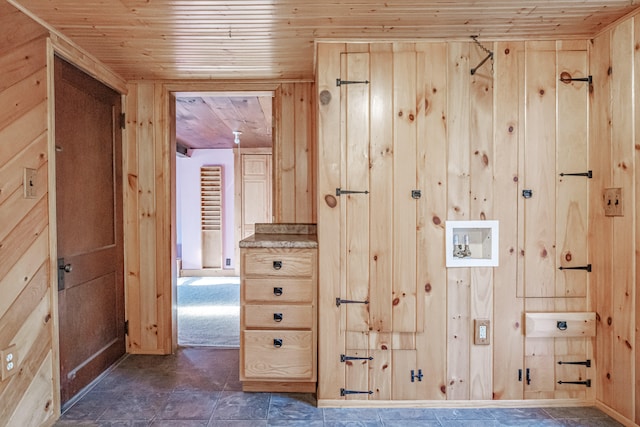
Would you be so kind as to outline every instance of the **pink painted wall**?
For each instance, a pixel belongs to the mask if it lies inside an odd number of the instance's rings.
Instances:
[[[191,157],[177,157],[176,168],[176,193],[177,243],[178,257],[182,259],[182,269],[202,269],[201,251],[200,212],[200,167],[207,165],[223,165],[223,266],[227,265],[224,260],[231,259],[230,266],[225,268],[233,269],[235,264],[234,255],[234,163],[233,149],[204,149],[191,151]]]

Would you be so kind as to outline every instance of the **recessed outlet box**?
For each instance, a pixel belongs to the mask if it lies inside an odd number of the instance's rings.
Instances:
[[[32,199],[37,197],[37,189],[36,184],[37,170],[30,168],[24,168],[24,178],[23,182],[24,194],[24,198]]]
[[[18,372],[18,360],[16,348],[15,344],[11,346],[1,351],[0,350],[1,370],[1,380],[4,381],[10,377]]]
[[[605,216],[623,216],[623,209],[622,188],[605,188],[603,199]]]
[[[474,344],[479,345],[490,345],[490,320],[484,319],[474,319],[475,328],[474,326],[475,331]]]
[[[494,220],[478,220],[476,221],[446,221],[445,229],[446,267],[494,267],[498,266],[499,222]]]

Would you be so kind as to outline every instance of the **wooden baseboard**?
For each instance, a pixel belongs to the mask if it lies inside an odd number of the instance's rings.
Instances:
[[[308,393],[316,393],[316,382],[278,382],[256,381],[246,381],[242,383],[242,388],[244,392],[285,392]]]
[[[591,400],[569,399],[546,399],[524,400],[411,400],[348,400],[326,399],[318,399],[317,404],[319,408],[428,408],[512,408],[535,407],[575,407],[596,406],[596,402]]]
[[[603,412],[613,418],[617,421],[625,426],[630,427],[638,427],[639,425],[630,420],[615,410],[604,404],[602,402],[596,401],[596,407]]]

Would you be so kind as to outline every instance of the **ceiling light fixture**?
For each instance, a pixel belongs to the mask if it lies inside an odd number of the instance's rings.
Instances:
[[[240,142],[240,135],[243,133],[240,131],[233,131],[234,138],[234,142],[235,144],[239,144]]]

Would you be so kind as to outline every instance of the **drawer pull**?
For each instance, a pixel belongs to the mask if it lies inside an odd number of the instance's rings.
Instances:
[[[283,294],[283,290],[282,287],[274,287],[273,290],[274,295],[277,296],[281,296]]]
[[[278,338],[276,338],[273,340],[273,344],[275,348],[281,348],[283,344],[283,340]]]
[[[283,319],[283,314],[281,313],[274,313],[273,316],[274,321],[277,322],[281,322]]]
[[[562,331],[567,330],[567,322],[565,321],[557,321],[557,328]]]
[[[276,270],[280,270],[282,267],[282,261],[273,261],[273,268]]]

